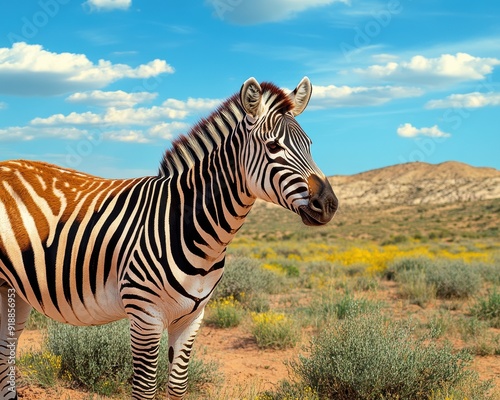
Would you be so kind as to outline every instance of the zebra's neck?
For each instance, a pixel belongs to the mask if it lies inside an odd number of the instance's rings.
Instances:
[[[222,261],[227,246],[242,225],[255,200],[249,193],[242,175],[239,156],[241,143],[241,133],[237,129],[243,129],[240,123],[244,116],[242,109],[236,96],[233,96],[209,117],[203,120],[190,131],[189,135],[181,137],[166,154],[160,167],[160,176],[170,177],[171,183],[170,202],[171,208],[167,226],[179,226],[182,236],[179,249],[183,249],[186,260],[192,265],[199,264],[201,260],[205,260],[208,266]]]
[[[192,169],[201,164],[206,158],[214,155],[219,151],[222,145],[235,130],[238,124],[243,119],[244,113],[236,94],[226,101],[206,119],[202,119],[198,124],[193,127],[187,135],[183,135],[174,142],[171,149],[167,150],[160,165],[159,175],[167,177],[175,175],[187,170]]]

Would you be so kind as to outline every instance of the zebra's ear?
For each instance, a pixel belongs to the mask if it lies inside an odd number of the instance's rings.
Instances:
[[[304,77],[300,82],[296,88],[288,95],[294,105],[294,109],[292,111],[293,115],[297,116],[302,113],[307,106],[311,96],[312,92],[312,86],[310,81],[308,77]]]
[[[240,99],[243,107],[247,114],[257,117],[259,114],[260,107],[262,95],[262,90],[259,84],[255,78],[252,77],[245,81],[241,88],[240,93]]]

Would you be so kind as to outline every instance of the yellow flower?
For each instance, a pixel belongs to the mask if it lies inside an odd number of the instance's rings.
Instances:
[[[274,311],[271,311],[267,312],[259,313],[253,312],[251,313],[251,317],[253,322],[257,325],[269,325],[278,324],[287,320],[286,316],[282,313],[272,312]]]

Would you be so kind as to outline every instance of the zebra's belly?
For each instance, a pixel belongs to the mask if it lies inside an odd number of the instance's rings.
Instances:
[[[70,302],[66,301],[61,302],[58,309],[50,308],[45,307],[41,312],[53,319],[57,321],[80,326],[101,325],[122,319],[127,317],[116,288],[109,288],[100,293],[84,296],[83,303],[80,298],[74,299]]]
[[[82,285],[79,289],[74,284],[65,291],[61,285],[43,284],[39,279],[37,284],[29,285],[18,279],[12,279],[13,273],[5,274],[0,261],[0,281],[6,281],[5,276],[9,277],[10,286],[15,290],[15,301],[25,301],[39,312],[56,321],[82,326],[99,325],[125,318],[126,316],[116,285],[111,282],[93,292],[89,286]]]

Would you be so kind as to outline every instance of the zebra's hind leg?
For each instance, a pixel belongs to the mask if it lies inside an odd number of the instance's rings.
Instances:
[[[188,374],[188,366],[192,349],[196,335],[202,322],[204,312],[203,308],[195,318],[181,320],[169,327],[168,335],[169,343],[169,362],[168,399],[173,400],[182,400],[187,390]]]
[[[6,284],[3,284],[0,288],[0,399],[17,399],[16,388],[16,372],[15,363],[16,351],[19,337],[23,331],[32,307],[18,296],[15,290]]]

